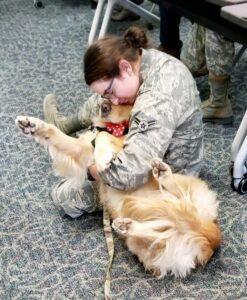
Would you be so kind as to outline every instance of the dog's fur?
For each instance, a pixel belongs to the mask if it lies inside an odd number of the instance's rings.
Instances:
[[[190,273],[190,271],[198,265],[205,265],[209,260],[220,243],[221,239],[220,229],[217,220],[217,210],[218,204],[215,193],[209,189],[207,184],[199,178],[172,173],[171,168],[160,160],[156,159],[152,162],[153,176],[145,185],[135,190],[126,192],[117,190],[99,181],[98,185],[100,200],[108,210],[113,220],[112,227],[126,240],[127,248],[137,256],[144,266],[160,279],[168,273],[183,277]],[[117,138],[104,131],[99,133],[88,131],[77,139],[66,135],[53,125],[44,122],[36,118],[20,116],[16,118],[16,123],[24,133],[32,135],[38,142],[48,147],[56,171],[60,176],[67,177],[75,184],[79,185],[86,176],[88,166],[95,163],[99,171],[103,171],[122,147],[124,142],[124,137]],[[101,109],[101,115],[93,120],[96,126],[104,126],[104,121],[120,122],[129,117],[131,106],[116,106],[103,103]],[[95,139],[95,148],[90,143]]]

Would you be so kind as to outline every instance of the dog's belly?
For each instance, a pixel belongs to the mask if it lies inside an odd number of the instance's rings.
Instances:
[[[98,187],[99,191],[100,202],[106,207],[109,212],[112,219],[114,219],[118,217],[122,217],[121,212],[124,200],[124,196],[128,194],[124,191],[120,191],[105,185],[101,182],[100,182]]]
[[[106,207],[110,214],[112,219],[120,217],[127,217],[125,213],[123,216],[123,206],[126,201],[128,197],[136,197],[136,201],[141,203],[142,199],[149,200],[154,202],[159,200],[166,201],[171,201],[175,202],[179,201],[177,197],[168,192],[161,192],[156,180],[151,180],[140,188],[130,191],[121,191],[113,188],[100,182],[98,187],[99,191],[100,202]]]

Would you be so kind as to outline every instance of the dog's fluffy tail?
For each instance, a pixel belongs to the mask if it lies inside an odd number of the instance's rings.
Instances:
[[[221,238],[219,226],[214,220],[206,219],[200,219],[198,215],[197,210],[190,198],[190,193],[183,193],[183,197],[177,201],[166,199],[142,199],[135,197],[126,197],[123,207],[124,216],[131,218],[140,222],[147,222],[151,228],[155,239],[150,249],[158,244],[164,245],[150,263],[153,269],[159,269],[161,278],[169,272],[176,276],[184,277],[197,265],[205,265],[209,260],[220,243]]]

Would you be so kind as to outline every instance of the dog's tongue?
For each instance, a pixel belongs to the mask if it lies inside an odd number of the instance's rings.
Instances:
[[[126,129],[129,128],[129,123],[128,121],[124,121],[124,122],[116,124],[114,123],[106,122],[106,130],[113,135],[117,137],[123,136]]]

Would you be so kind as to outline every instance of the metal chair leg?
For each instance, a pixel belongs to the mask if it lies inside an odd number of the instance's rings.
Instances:
[[[95,12],[94,16],[93,21],[89,35],[88,42],[89,45],[94,41],[96,36],[97,30],[99,27],[100,17],[101,19],[103,9],[105,4],[106,0],[99,0]]]
[[[101,38],[105,35],[108,28],[108,27],[110,20],[112,12],[113,9],[115,5],[118,1],[119,0],[108,0],[107,3],[107,5],[104,17],[102,23],[99,35],[99,38]]]
[[[247,111],[246,111],[244,116],[242,120],[238,130],[233,141],[231,148],[231,158],[232,162],[234,162],[236,158],[238,152],[242,144],[246,134],[247,134]]]
[[[104,6],[106,1],[107,1],[107,5],[103,20],[101,25],[99,34],[99,38],[102,38],[106,33],[110,20],[112,11],[115,5],[118,4],[123,7],[135,13],[140,16],[149,21],[151,20],[153,22],[158,23],[160,22],[160,18],[151,12],[138,5],[128,0],[99,0],[95,13],[93,20],[92,26],[89,35],[88,42],[89,46],[94,40],[96,36],[96,32],[100,25],[99,23],[102,15]]]
[[[43,8],[44,6],[42,1],[38,0],[34,0],[34,6],[37,8]]]
[[[232,185],[233,189],[237,191],[241,194],[243,194],[247,193],[247,111],[246,111],[233,142],[232,145],[231,150],[232,170]]]

